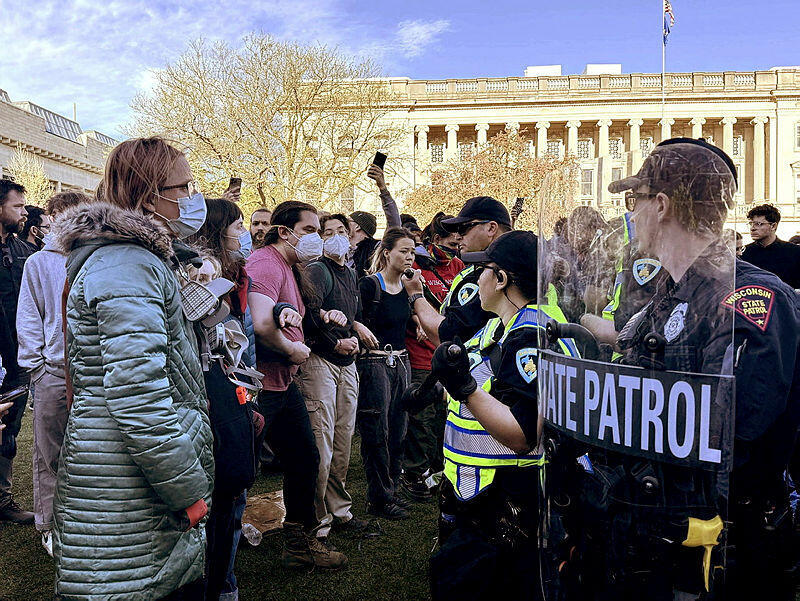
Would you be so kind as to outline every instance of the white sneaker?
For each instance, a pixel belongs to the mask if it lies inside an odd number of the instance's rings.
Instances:
[[[53,557],[53,550],[52,531],[48,530],[41,533],[41,541],[42,545],[50,557]]]

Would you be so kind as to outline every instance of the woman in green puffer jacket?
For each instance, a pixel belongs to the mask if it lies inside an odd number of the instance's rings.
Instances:
[[[183,313],[171,242],[197,230],[205,217],[203,196],[195,193],[191,171],[184,155],[159,138],[124,141],[110,153],[102,186],[104,201],[82,205],[63,214],[56,227],[61,246],[68,255],[66,317],[68,362],[74,396],[61,455],[54,504],[54,555],[56,562],[56,589],[60,599],[145,601],[202,598],[205,535],[202,526],[213,487],[212,436],[208,419],[206,395],[193,332]]]

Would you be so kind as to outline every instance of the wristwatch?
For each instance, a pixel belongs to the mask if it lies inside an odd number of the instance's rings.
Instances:
[[[413,308],[416,301],[417,300],[424,297],[424,295],[420,293],[415,293],[410,296],[408,301],[413,310]]]

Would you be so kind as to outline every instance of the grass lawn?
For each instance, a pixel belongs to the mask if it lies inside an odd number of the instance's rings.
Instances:
[[[415,505],[410,519],[398,522],[380,521],[385,534],[381,537],[362,540],[334,534],[330,540],[349,557],[349,568],[340,572],[288,572],[280,567],[281,535],[277,534],[266,536],[259,547],[251,547],[242,539],[236,565],[242,601],[259,600],[390,600],[394,601],[429,599],[427,563],[436,529],[436,513],[434,503],[424,505]],[[0,601],[48,601],[53,598],[54,576],[53,562],[41,546],[39,537],[33,526],[17,526],[0,523]],[[32,509],[32,413],[27,411],[18,441],[20,451],[15,461],[14,494],[19,503],[27,509]],[[365,480],[356,438],[348,481],[357,515],[364,516]],[[256,494],[281,489],[280,477],[259,478],[250,493]]]

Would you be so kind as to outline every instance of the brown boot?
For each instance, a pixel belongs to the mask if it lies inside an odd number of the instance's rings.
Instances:
[[[342,553],[327,547],[315,537],[308,534],[300,523],[284,522],[284,547],[282,557],[282,563],[285,568],[294,568],[317,567],[327,569],[340,569],[346,566],[348,562],[347,557]]]

